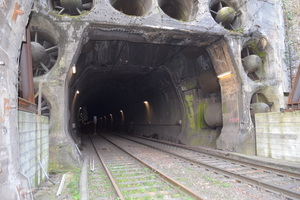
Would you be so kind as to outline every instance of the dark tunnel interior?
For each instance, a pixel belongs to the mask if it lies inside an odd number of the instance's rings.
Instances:
[[[136,43],[127,41],[109,40],[91,40],[82,47],[81,54],[73,68],[76,68],[76,73],[72,73],[69,83],[70,126],[82,132],[88,125],[94,124],[94,118],[97,118],[97,131],[114,131],[132,133],[149,136],[155,136],[160,135],[160,138],[178,142],[178,137],[184,129],[183,124],[189,117],[189,111],[193,106],[186,100],[186,96],[190,93],[195,93],[204,101],[220,101],[220,88],[209,57],[205,50],[205,47],[197,47],[161,44]],[[200,79],[202,73],[206,74]],[[77,137],[76,133],[73,137]]]

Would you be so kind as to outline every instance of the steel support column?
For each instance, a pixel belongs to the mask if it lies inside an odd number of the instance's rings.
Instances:
[[[30,34],[30,30],[29,25],[26,30],[26,42],[23,42],[22,47],[20,62],[21,83],[22,93],[22,98],[34,104],[35,103],[34,92],[33,76],[32,63],[31,44]]]

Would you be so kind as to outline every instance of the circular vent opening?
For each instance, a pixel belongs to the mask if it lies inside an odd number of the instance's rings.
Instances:
[[[153,0],[110,0],[110,4],[117,10],[127,15],[136,16],[143,16],[151,9],[153,4],[152,1]]]
[[[51,6],[53,10],[55,10],[60,14],[72,15],[73,16],[80,15],[87,11],[91,10],[91,9],[93,6],[93,0],[51,0]]]
[[[244,69],[248,76],[251,80],[256,81],[262,79],[264,75],[264,71],[263,67],[264,65],[264,61],[266,54],[264,50],[267,44],[267,41],[263,38],[256,38],[247,42],[244,46],[242,50],[241,55],[242,62]]]
[[[34,77],[40,76],[45,74],[49,72],[56,62],[58,57],[58,47],[55,42],[53,38],[50,36],[46,30],[42,30],[35,27],[31,27],[31,43],[32,55],[33,73]]]
[[[238,16],[240,15],[240,12],[228,4],[222,1],[221,1],[211,5],[210,10],[212,16],[218,24],[229,30],[232,30],[237,31],[239,22]]]
[[[251,121],[252,119],[253,124],[255,124],[255,114],[258,113],[262,113],[271,112],[271,109],[273,105],[273,103],[268,101],[268,100],[264,94],[260,92],[256,92],[255,95],[254,93],[251,99],[250,106]]]
[[[198,1],[192,0],[159,0],[158,3],[160,7],[163,11],[166,14],[170,17],[180,21],[189,21],[193,20],[196,16],[197,10],[198,12],[198,6],[197,8]]]

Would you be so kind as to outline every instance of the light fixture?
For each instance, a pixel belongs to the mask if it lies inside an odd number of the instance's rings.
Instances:
[[[144,104],[148,104],[148,101],[144,101]]]
[[[75,64],[72,68],[72,71],[74,75],[76,72],[76,67]]]
[[[121,113],[123,113],[123,110],[120,110]]]
[[[216,77],[221,78],[227,76],[231,74],[231,71],[227,71],[227,72],[222,73]]]
[[[80,93],[78,89],[76,92],[76,94],[79,94]]]

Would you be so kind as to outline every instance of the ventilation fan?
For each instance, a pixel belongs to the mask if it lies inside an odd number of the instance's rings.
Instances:
[[[273,106],[273,102],[269,102],[265,95],[263,93],[257,92],[258,93],[254,93],[251,99],[250,104],[250,109],[251,119],[254,125],[255,123],[255,114],[258,113],[264,113],[271,112],[272,106]]]
[[[242,63],[245,71],[250,79],[255,80],[259,80],[259,76],[258,76],[257,72],[261,70],[263,66],[263,62],[262,60],[251,47],[247,46],[242,50],[241,54],[242,58]]]
[[[83,11],[86,11],[91,10],[91,9],[93,5],[93,0],[53,0],[53,7],[54,9],[59,11],[59,14],[79,15],[81,15]]]
[[[225,28],[231,30],[235,30],[234,25],[232,24],[234,24],[237,17],[240,13],[241,12],[234,11],[236,10],[224,2],[220,2],[218,3],[213,5],[210,10],[211,13],[216,22],[221,25]]]
[[[31,38],[32,59],[33,69],[33,73],[34,77],[40,76],[45,74],[50,71],[51,67],[52,68],[56,61],[58,56],[58,47],[52,42],[52,38],[48,36],[48,34],[38,31],[37,28],[32,27],[33,33],[32,31]]]

